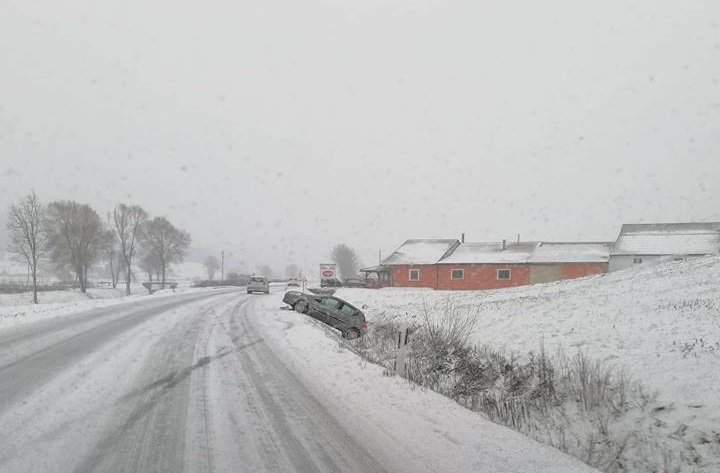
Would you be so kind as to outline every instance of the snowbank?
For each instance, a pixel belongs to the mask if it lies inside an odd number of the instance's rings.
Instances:
[[[32,293],[0,294],[0,329],[53,318],[70,316],[76,313],[96,308],[112,306],[131,302],[150,297],[154,298],[169,297],[176,294],[207,291],[211,291],[216,288],[180,288],[175,291],[168,289],[156,292],[149,296],[146,290],[140,286],[133,289],[134,293],[129,297],[124,297],[124,290],[119,287],[115,289],[107,288],[90,288],[86,294],[76,290],[50,291],[43,292],[38,294],[39,304],[31,304]]]

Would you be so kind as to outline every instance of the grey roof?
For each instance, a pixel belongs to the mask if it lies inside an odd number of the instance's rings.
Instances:
[[[720,222],[702,222],[698,223],[632,224],[624,224],[611,252],[611,255],[704,255],[720,253]]]
[[[504,251],[501,242],[473,242],[473,243],[461,243],[454,252],[439,262],[442,264],[503,264],[526,263],[537,246],[540,242],[507,243]]]
[[[528,263],[605,263],[609,261],[610,251],[615,242],[541,242],[529,259]]]
[[[405,242],[383,261],[381,265],[431,264],[435,264],[452,251],[460,242],[456,239],[410,239]]]

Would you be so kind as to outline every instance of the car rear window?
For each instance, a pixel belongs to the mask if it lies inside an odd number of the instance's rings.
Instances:
[[[357,316],[358,312],[358,310],[353,307],[349,305],[345,304],[340,311],[344,314],[350,316]]]
[[[264,279],[262,278],[251,278],[250,281],[253,282],[264,282]]]

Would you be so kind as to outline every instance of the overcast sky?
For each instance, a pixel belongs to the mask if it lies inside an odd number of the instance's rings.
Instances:
[[[466,231],[469,240],[528,239],[561,240],[614,240],[622,222],[720,220],[720,4],[717,0],[559,1],[395,1],[359,0],[230,2],[134,1],[116,2],[3,0],[0,18],[0,182],[2,210],[33,188],[43,200],[70,199],[92,204],[102,216],[118,202],[140,203],[153,215],[163,215],[191,233],[199,252],[227,250],[233,264],[249,267],[269,262],[280,273],[290,261],[313,271],[335,243],[344,242],[358,249],[364,264],[375,264],[378,248],[388,253],[407,238],[454,238]]]

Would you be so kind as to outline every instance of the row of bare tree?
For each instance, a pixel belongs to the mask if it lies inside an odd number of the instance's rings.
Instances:
[[[38,264],[46,257],[60,269],[68,269],[73,272],[83,293],[87,290],[89,269],[101,259],[105,259],[109,264],[113,287],[117,286],[122,275],[125,282],[126,294],[130,296],[134,265],[138,254],[140,259],[137,265],[149,275],[151,281],[154,275],[165,287],[166,272],[170,264],[181,262],[190,245],[191,238],[188,233],[175,227],[164,217],[150,218],[147,212],[138,205],[119,204],[109,213],[105,223],[90,205],[67,200],[56,201],[44,205],[33,191],[10,207],[7,224],[10,240],[9,251],[27,262],[33,280],[33,302],[37,303]]]

